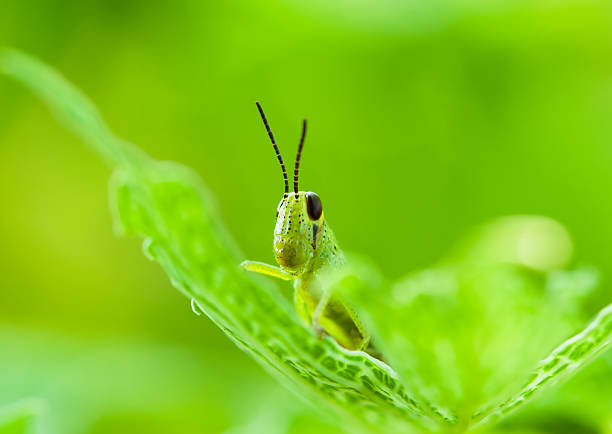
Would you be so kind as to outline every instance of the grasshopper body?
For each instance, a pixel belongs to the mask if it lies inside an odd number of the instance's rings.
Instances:
[[[341,295],[331,293],[323,288],[318,277],[323,272],[341,267],[345,264],[345,259],[325,218],[320,198],[315,193],[300,191],[298,185],[299,163],[306,130],[306,123],[304,119],[302,135],[298,149],[294,173],[294,192],[289,192],[286,170],[281,156],[260,104],[256,103],[261,115],[283,171],[285,183],[285,192],[277,208],[277,218],[274,233],[274,254],[278,266],[252,261],[245,261],[240,265],[247,270],[294,282],[294,302],[299,316],[306,324],[311,325],[319,336],[330,335],[341,345],[352,350],[363,350],[379,358],[379,353],[369,344],[369,338],[355,312]]]

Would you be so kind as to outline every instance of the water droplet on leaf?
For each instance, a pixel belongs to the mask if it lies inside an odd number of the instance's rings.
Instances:
[[[143,242],[142,249],[144,254],[148,259],[152,261],[156,259],[155,246],[155,245],[152,238],[148,237],[146,238],[145,238]]]
[[[192,298],[191,301],[191,306],[192,310],[197,316],[201,316],[204,313],[202,309],[198,303],[195,299],[196,298]]]

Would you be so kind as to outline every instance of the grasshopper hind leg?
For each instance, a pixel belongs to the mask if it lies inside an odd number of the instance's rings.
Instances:
[[[371,356],[384,362],[386,362],[385,358],[372,342],[371,338],[371,334],[367,332],[360,319],[350,304],[345,300],[341,300],[341,303],[346,313],[351,320],[358,335],[354,338],[356,342],[357,350],[365,352]]]
[[[359,334],[360,341],[357,348],[361,351],[366,351],[369,345],[371,340],[371,336],[366,330],[357,314],[349,303],[345,300],[341,300],[341,304],[352,321]]]

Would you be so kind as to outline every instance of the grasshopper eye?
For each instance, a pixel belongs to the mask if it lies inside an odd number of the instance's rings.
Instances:
[[[305,195],[306,196],[307,210],[309,216],[311,220],[319,220],[322,214],[322,205],[321,201],[319,197],[316,193],[312,192],[306,192]]]

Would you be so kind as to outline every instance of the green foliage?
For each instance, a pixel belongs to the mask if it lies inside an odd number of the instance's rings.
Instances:
[[[353,258],[349,267],[337,274],[324,277],[330,287],[348,294],[374,333],[376,342],[393,368],[362,353],[343,350],[330,339],[321,340],[298,322],[292,307],[272,282],[242,273],[237,264],[244,258],[222,225],[210,193],[194,172],[178,164],[156,161],[110,132],[92,104],[78,91],[48,67],[19,52],[6,49],[0,52],[0,70],[22,81],[47,102],[61,122],[81,136],[111,164],[115,170],[110,184],[111,206],[118,232],[144,237],[144,253],[162,266],[172,283],[235,342],[280,381],[323,411],[342,415],[346,423],[384,430],[461,430],[484,425],[530,401],[541,390],[568,377],[608,347],[612,333],[610,307],[604,309],[583,331],[561,344],[584,320],[573,307],[598,281],[595,273],[585,268],[574,271],[553,271],[567,260],[569,247],[563,230],[546,218],[530,217],[500,221],[484,229],[445,262],[390,284],[364,259]],[[544,243],[530,235],[535,224],[538,234],[548,234]]]
[[[31,399],[18,402],[0,409],[0,434],[27,434],[33,432],[33,421],[36,415],[40,411],[42,404],[37,400]]]
[[[179,165],[155,161],[140,153],[108,131],[90,103],[72,87],[47,67],[32,59],[13,51],[4,51],[0,63],[2,69],[29,84],[46,100],[60,119],[104,153],[107,158],[118,166],[111,183],[111,204],[119,230],[145,237],[144,248],[147,255],[161,264],[175,286],[189,297],[194,298],[203,311],[237,344],[251,354],[275,376],[314,402],[323,398],[335,408],[373,425],[384,420],[423,418],[422,413],[394,378],[391,370],[385,365],[364,355],[343,350],[329,339],[321,341],[297,321],[292,309],[275,286],[246,274],[237,267],[241,257],[222,227],[209,194],[194,173]]]

